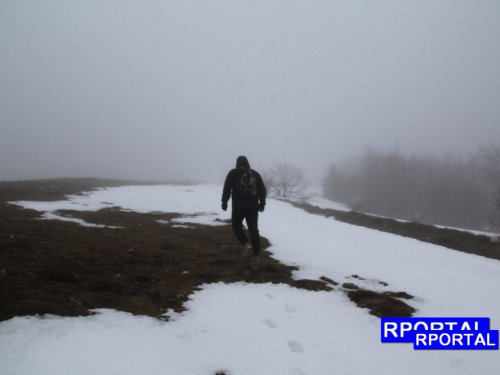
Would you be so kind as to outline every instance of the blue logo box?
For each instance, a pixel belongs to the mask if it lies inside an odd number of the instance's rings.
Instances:
[[[482,317],[478,318],[452,318],[448,317],[440,318],[381,318],[381,343],[414,343],[414,350],[499,350],[499,330],[490,330],[490,319]]]

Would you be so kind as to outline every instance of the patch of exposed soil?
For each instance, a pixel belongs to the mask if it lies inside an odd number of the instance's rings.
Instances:
[[[368,290],[363,290],[352,290],[347,293],[348,297],[360,307],[369,309],[371,314],[380,317],[411,317],[416,310],[399,299],[403,298],[406,299],[411,299],[414,297],[404,292],[394,293],[389,292],[381,293]]]

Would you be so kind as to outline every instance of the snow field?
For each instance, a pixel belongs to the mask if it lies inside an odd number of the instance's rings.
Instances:
[[[0,323],[0,374],[214,374],[219,370],[227,375],[266,374],[318,375],[325,374],[420,374],[424,373],[455,374],[497,374],[500,363],[499,351],[414,351],[411,344],[380,344],[380,320],[354,305],[337,286],[333,292],[313,292],[291,288],[287,285],[227,284],[219,283],[204,286],[190,297],[183,314],[169,313],[169,322],[108,310],[98,310],[95,316],[77,318],[49,317],[19,317]],[[266,210],[260,217],[260,233],[270,239],[272,256],[286,264],[299,266],[294,277],[314,279],[325,276],[340,283],[349,282],[375,290],[405,291],[417,297],[408,304],[418,309],[417,316],[490,316],[492,329],[500,328],[500,283],[500,262],[451,250],[410,239],[350,225],[307,213],[284,202],[269,200]],[[197,222],[216,224],[215,219],[228,219],[231,213],[220,211],[221,185],[201,185],[197,186],[160,186],[111,188],[71,198],[70,202],[53,202],[47,203],[17,202],[23,206],[50,213],[71,205],[71,209],[94,210],[112,205],[139,212],[162,211],[188,214],[203,213],[197,216]],[[355,274],[367,280],[351,278]],[[379,281],[389,283],[386,288]]]

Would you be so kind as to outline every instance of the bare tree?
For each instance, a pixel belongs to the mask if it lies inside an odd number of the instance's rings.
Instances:
[[[489,145],[491,146],[483,147],[476,155],[476,162],[480,169],[482,173],[484,180],[488,183],[500,189],[500,146]]]
[[[486,214],[487,217],[492,229],[497,232],[500,233],[500,188],[493,200],[493,212],[489,214]]]
[[[325,198],[341,203],[349,205],[352,201],[351,184],[351,180],[349,177],[347,172],[341,170],[334,164],[332,164],[329,169],[327,175],[323,180],[323,194]]]
[[[491,206],[485,210],[485,214],[493,230],[494,230],[500,233],[500,146],[491,145],[481,149],[477,154],[475,161],[478,166],[482,176],[482,178],[487,187],[490,196],[493,197],[490,201]]]
[[[303,197],[308,186],[303,170],[286,162],[275,162],[269,170],[265,170],[262,174],[265,184],[267,187],[269,196],[281,199],[299,199]]]

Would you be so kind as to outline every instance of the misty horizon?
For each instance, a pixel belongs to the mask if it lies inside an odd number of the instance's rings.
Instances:
[[[40,3],[0,1],[0,181],[54,178],[88,177],[151,181],[175,180],[221,182],[240,154],[247,156],[253,169],[269,168],[274,162],[288,162],[302,169],[311,182],[319,183],[332,163],[360,154],[365,146],[420,155],[471,154],[484,145],[500,143],[500,23],[500,3],[488,0],[451,2],[417,1],[392,1],[362,2],[281,0],[276,2],[215,0],[206,1],[76,2],[53,1]]]

